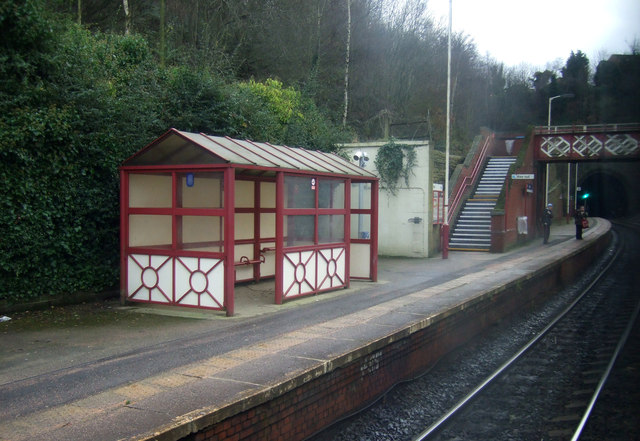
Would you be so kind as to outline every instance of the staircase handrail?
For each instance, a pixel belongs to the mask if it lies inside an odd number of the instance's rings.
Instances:
[[[486,137],[483,145],[479,152],[476,156],[472,165],[472,172],[463,178],[460,185],[457,186],[457,190],[449,205],[448,216],[447,222],[450,224],[466,190],[470,187],[473,186],[485,161],[489,147],[494,136],[493,132],[492,134]]]

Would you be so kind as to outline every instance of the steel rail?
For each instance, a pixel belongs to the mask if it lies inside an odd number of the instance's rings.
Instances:
[[[577,441],[579,438],[598,398],[603,387],[606,382],[619,355],[626,343],[628,337],[634,325],[640,311],[640,302],[638,302],[623,334],[620,339],[608,365],[600,380],[587,408],[584,413],[580,423],[573,436],[571,441]]]
[[[619,247],[614,256],[600,272],[580,294],[577,298],[560,313],[542,330],[528,342],[516,353],[487,377],[477,386],[424,431],[417,436],[413,441],[423,441],[440,429],[444,423],[448,421],[453,415],[470,403],[471,400],[488,386],[492,382],[501,375],[516,361],[525,353],[530,349],[576,306],[593,287],[604,275],[619,257],[623,247]]]
[[[605,384],[609,377],[615,363],[620,353],[624,347],[631,331],[640,313],[640,302],[637,302],[634,310],[628,322],[624,332],[620,338],[608,365],[602,375],[594,393],[572,438],[571,441],[577,441],[579,438],[598,398]],[[637,226],[633,225],[626,225],[627,227],[637,229]]]

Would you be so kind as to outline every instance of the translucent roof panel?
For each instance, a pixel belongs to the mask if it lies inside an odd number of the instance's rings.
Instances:
[[[317,172],[375,178],[374,174],[351,163],[340,156],[330,153],[289,147],[209,135],[179,131],[172,129],[125,161],[123,166],[149,166],[158,165],[165,166],[178,165],[229,164],[266,169],[275,170],[280,169]]]

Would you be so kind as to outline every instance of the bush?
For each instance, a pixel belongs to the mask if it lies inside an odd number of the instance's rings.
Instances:
[[[49,41],[11,58],[18,67],[2,71],[3,78],[14,82],[14,90],[2,89],[0,124],[1,199],[0,230],[0,299],[20,301],[43,295],[90,290],[97,291],[117,285],[119,254],[119,220],[118,165],[130,154],[158,133],[155,98],[158,89],[153,61],[144,41],[136,37],[95,36],[72,24],[68,24],[55,33],[32,31],[25,34],[46,35]],[[53,27],[52,21],[26,19],[38,13],[21,11],[14,19],[25,19],[30,26]],[[21,70],[29,77],[18,84],[12,74]],[[45,59],[47,69],[41,69]]]
[[[277,81],[228,83],[206,71],[177,65],[160,70],[146,41],[137,35],[93,34],[73,23],[53,22],[40,8],[40,2],[28,1],[5,2],[0,5],[0,31],[13,40],[3,39],[0,60],[0,232],[0,300],[20,302],[44,295],[104,290],[118,285],[119,263],[119,166],[126,158],[171,127],[333,151],[342,134],[311,101]]]

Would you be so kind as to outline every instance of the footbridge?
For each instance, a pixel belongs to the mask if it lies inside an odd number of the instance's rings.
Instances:
[[[640,123],[628,124],[577,125],[565,126],[550,126],[534,127],[535,160],[543,162],[569,161],[574,162],[601,160],[619,160],[640,159]]]
[[[534,159],[538,164],[538,173],[545,178],[540,188],[544,190],[544,203],[553,202],[557,214],[570,217],[577,205],[587,205],[591,214],[606,217],[615,217],[640,210],[640,181],[637,177],[638,165],[640,158],[640,123],[627,124],[576,125],[566,126],[547,126],[535,127],[532,140]]]
[[[447,221],[452,225],[451,236],[447,225],[443,222],[443,256],[447,256],[448,250],[485,251],[500,252],[523,238],[535,235],[539,227],[539,214],[546,203],[552,203],[555,223],[564,218],[570,224],[576,208],[584,204],[590,216],[616,218],[640,212],[640,180],[638,176],[638,163],[640,159],[640,123],[620,124],[545,126],[535,127],[531,135],[487,132],[482,134],[465,161],[456,172]],[[493,174],[490,164],[498,160],[508,163],[498,176]],[[484,181],[491,186],[492,195],[485,195]]]

